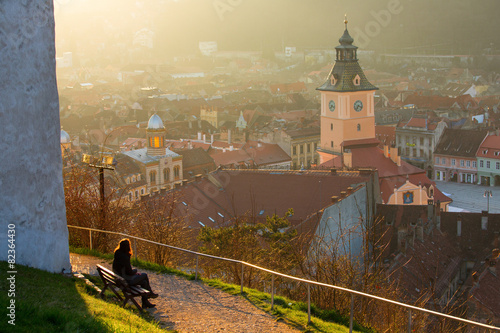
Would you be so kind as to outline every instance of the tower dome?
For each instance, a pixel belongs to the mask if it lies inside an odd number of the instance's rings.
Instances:
[[[61,128],[61,132],[60,143],[63,144],[70,143],[70,137],[68,133],[62,129]]]
[[[151,116],[148,122],[148,125],[147,129],[154,129],[152,130],[159,129],[164,129],[164,126],[162,121],[160,117],[155,113],[155,114]]]

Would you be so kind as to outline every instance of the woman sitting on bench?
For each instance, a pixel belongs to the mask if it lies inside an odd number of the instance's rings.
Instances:
[[[148,298],[154,298],[158,297],[158,294],[153,293],[149,283],[148,277],[146,273],[138,273],[136,269],[132,269],[130,259],[133,253],[131,249],[130,240],[128,239],[122,239],[117,247],[114,252],[114,258],[112,266],[114,273],[119,275],[125,279],[129,285],[139,285],[147,290],[151,292],[148,296],[142,296],[142,308],[151,308],[156,305],[149,302]]]

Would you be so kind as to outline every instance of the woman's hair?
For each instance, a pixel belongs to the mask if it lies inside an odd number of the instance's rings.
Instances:
[[[118,251],[119,250],[128,253],[131,257],[133,254],[133,252],[131,248],[130,240],[127,238],[120,240],[119,245],[115,248],[114,252]]]

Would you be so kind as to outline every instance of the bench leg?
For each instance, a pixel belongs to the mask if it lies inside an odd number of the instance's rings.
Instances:
[[[140,312],[143,310],[142,308],[135,299],[134,297],[125,297],[124,301],[123,302],[122,307],[126,307],[125,306],[129,299],[134,305],[135,305]]]

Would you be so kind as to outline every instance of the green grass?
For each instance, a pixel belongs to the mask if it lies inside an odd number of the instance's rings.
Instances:
[[[224,283],[219,280],[213,279],[203,279],[204,284],[211,286],[233,295],[240,295],[259,308],[292,325],[306,332],[349,332],[349,317],[342,316],[335,311],[328,311],[319,309],[313,304],[311,304],[311,324],[308,323],[307,303],[294,301],[282,296],[275,296],[273,310],[271,310],[271,295],[254,289],[243,287],[243,295],[240,294],[241,286]],[[361,327],[358,323],[353,323],[353,332],[373,332],[370,329]]]
[[[240,293],[241,287],[238,285],[229,284],[219,281],[221,280],[198,278],[205,284],[219,289],[229,294],[241,296],[259,308],[275,316],[277,320],[281,320],[305,332],[349,332],[349,317],[343,316],[333,310],[321,310],[311,303],[311,319],[312,323],[308,325],[307,303],[293,301],[281,296],[275,296],[273,310],[271,310],[271,295],[251,288],[244,288],[243,296]],[[132,259],[132,265],[136,267],[149,270],[160,273],[171,274],[175,274],[190,280],[194,280],[194,274],[190,274],[160,265],[140,260]],[[70,252],[96,256],[105,259],[113,259],[113,254],[103,254],[96,251],[83,248],[76,248],[70,247]],[[368,328],[363,327],[355,322],[353,328],[355,332],[369,333],[374,331]],[[92,281],[98,285],[101,283],[99,278],[93,278]]]
[[[0,332],[89,332],[93,333],[108,332],[164,332],[148,313],[139,314],[139,312],[130,306],[124,309],[118,305],[100,299],[96,292],[79,279],[51,273],[20,265],[16,265],[17,272],[16,276],[15,307],[15,326],[9,324],[5,315],[0,322]],[[5,309],[9,305],[8,288],[6,276],[2,274],[0,285],[0,308]],[[4,272],[8,270],[7,262],[0,262],[0,271]]]

